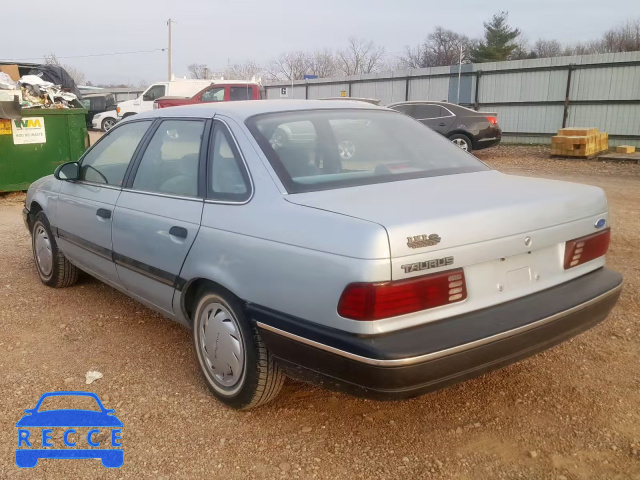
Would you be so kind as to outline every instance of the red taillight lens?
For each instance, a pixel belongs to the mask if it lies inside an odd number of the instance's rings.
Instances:
[[[498,121],[497,117],[493,116],[486,116],[487,120],[493,125],[495,125],[499,122]]]
[[[608,250],[610,242],[610,227],[603,231],[566,242],[565,248],[564,269],[569,269],[602,256],[606,254]]]
[[[354,283],[347,286],[340,299],[338,306],[338,312],[342,317],[364,321],[381,319],[415,312],[465,300],[467,295],[464,273],[463,269],[456,269],[435,274],[423,276],[411,279],[384,283]]]

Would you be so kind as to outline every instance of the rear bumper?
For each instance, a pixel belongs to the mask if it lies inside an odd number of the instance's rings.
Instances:
[[[405,398],[435,390],[510,364],[556,345],[592,327],[605,319],[615,304],[621,292],[622,276],[603,268],[574,280],[541,292],[489,308],[389,334],[370,336],[359,336],[314,324],[250,304],[247,308],[250,316],[256,323],[267,347],[290,376],[323,386],[367,397],[381,399]]]
[[[497,144],[501,141],[501,137],[495,137],[491,138],[486,138],[478,139],[476,142],[475,149],[478,149],[476,150],[487,148],[493,146]]]

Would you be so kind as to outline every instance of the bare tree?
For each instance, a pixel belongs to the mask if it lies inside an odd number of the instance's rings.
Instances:
[[[415,69],[428,67],[426,59],[424,43],[413,47],[405,46],[405,50],[404,54],[399,57],[399,61],[402,68]]]
[[[250,80],[253,78],[261,77],[264,72],[263,68],[253,61],[248,61],[243,63],[230,65],[222,72],[221,76],[227,79],[246,80]]]
[[[375,45],[372,41],[350,37],[347,48],[337,53],[337,67],[340,72],[345,75],[366,74],[379,70],[385,51],[384,47]]]
[[[292,51],[283,53],[271,62],[268,68],[268,74],[271,79],[276,80],[285,80],[290,81],[303,79],[305,74],[308,73],[310,63],[308,54],[301,51]]]
[[[549,40],[543,39],[538,39],[534,44],[532,49],[532,53],[538,58],[546,58],[551,57],[562,56],[564,49],[561,43],[557,40],[553,39]]]
[[[607,31],[603,36],[603,47],[606,51],[611,53],[636,51],[640,50],[640,18],[634,20],[630,20],[616,28]]]
[[[426,63],[430,66],[444,66],[456,64],[460,63],[461,50],[462,48],[462,61],[464,64],[467,59],[465,56],[469,46],[470,41],[465,35],[459,34],[451,30],[444,29],[438,25],[432,33],[428,35],[425,49]]]
[[[327,78],[336,75],[337,71],[337,62],[336,57],[331,50],[326,49],[322,51],[317,51],[312,54],[309,59],[309,73],[316,75],[320,78]]]
[[[54,53],[46,54],[45,53],[44,58],[45,64],[60,66],[68,73],[77,85],[84,85],[86,80],[86,76],[83,72],[76,68],[72,66],[68,65],[63,65]]]
[[[194,63],[187,66],[190,78],[197,79],[209,79],[213,78],[213,73],[206,64],[200,64]]]
[[[471,43],[468,37],[450,30],[437,26],[432,33],[430,33],[424,43],[415,47],[405,47],[405,54],[401,57],[401,61],[405,68],[421,68],[437,66],[446,66],[460,63],[461,46],[462,48],[462,63],[468,63],[467,54]]]

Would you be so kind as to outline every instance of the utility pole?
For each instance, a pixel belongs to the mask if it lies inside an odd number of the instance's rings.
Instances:
[[[171,27],[172,23],[176,23],[169,18],[167,22],[168,28],[168,81],[171,81],[172,77],[172,40]]]
[[[459,66],[457,92],[457,100],[456,104],[458,104],[459,106],[460,94],[461,73],[462,60],[463,54],[463,45],[461,42],[460,47]]]

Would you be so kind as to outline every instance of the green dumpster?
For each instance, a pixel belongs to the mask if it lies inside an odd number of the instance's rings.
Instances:
[[[0,119],[0,192],[26,190],[32,182],[41,177],[53,173],[56,166],[65,162],[77,160],[89,145],[89,140],[85,117],[87,110],[82,108],[58,109],[33,109],[21,109],[21,118],[8,120]]]

